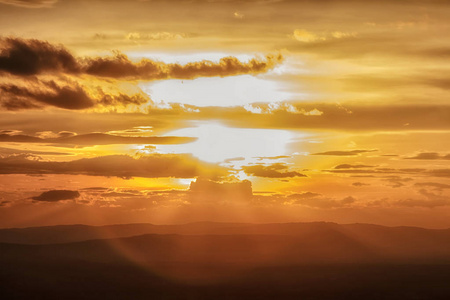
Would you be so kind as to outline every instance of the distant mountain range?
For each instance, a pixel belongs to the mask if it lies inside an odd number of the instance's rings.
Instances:
[[[219,299],[326,299],[330,300],[373,299],[450,299],[450,229],[439,230],[410,227],[387,227],[367,224],[303,223],[263,224],[215,223],[204,222],[178,225],[131,224],[100,226],[75,225],[6,229],[0,229],[0,286],[3,299]]]
[[[0,243],[4,243],[2,250],[17,247],[24,251],[28,249],[35,254],[55,253],[90,260],[106,260],[113,245],[120,247],[146,261],[188,261],[227,262],[235,260],[239,261],[283,264],[302,263],[321,263],[378,262],[383,261],[410,262],[428,261],[441,262],[450,262],[450,229],[441,230],[412,227],[389,227],[366,224],[340,224],[320,222],[310,223],[252,224],[203,222],[178,225],[130,224],[101,226],[72,225],[8,229],[0,229]],[[99,258],[98,252],[102,253]]]

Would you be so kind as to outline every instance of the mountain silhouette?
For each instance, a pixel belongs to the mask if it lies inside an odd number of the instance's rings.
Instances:
[[[216,223],[203,222],[180,225],[131,224],[100,226],[70,225],[0,230],[0,280],[8,299],[139,299],[387,299],[447,299],[450,294],[450,230],[441,230],[410,227],[389,227],[366,224],[304,223],[262,224]]]

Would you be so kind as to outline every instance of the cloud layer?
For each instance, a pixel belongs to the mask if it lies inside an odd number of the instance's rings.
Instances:
[[[125,136],[113,135],[102,133],[95,133],[75,135],[52,138],[43,138],[29,135],[0,133],[0,142],[38,143],[45,143],[71,145],[84,145],[88,146],[95,145],[122,144],[180,144],[192,142],[196,140],[195,138],[186,137],[166,136],[139,137],[133,136]]]
[[[39,160],[36,157],[25,154],[0,157],[0,174],[79,174],[97,176],[112,176],[124,178],[140,177],[155,178],[161,177],[192,178],[199,176],[203,176],[207,178],[218,178],[227,174],[226,169],[213,164],[204,163],[187,154],[166,154],[168,155],[157,154],[135,158],[125,155],[114,155],[60,162]]]
[[[72,200],[77,198],[80,197],[80,193],[78,191],[64,190],[52,190],[44,192],[38,196],[32,197],[33,200],[37,201],[52,202],[56,202],[64,200]]]
[[[261,59],[255,58],[243,63],[234,57],[224,57],[217,63],[205,60],[198,62],[189,63],[184,65],[174,63],[168,64],[148,59],[143,59],[135,64],[126,55],[119,53],[110,57],[86,57],[80,58],[73,56],[64,46],[51,44],[45,41],[37,40],[28,40],[17,38],[5,38],[0,41],[0,71],[19,76],[27,76],[43,74],[63,74],[80,75],[84,74],[101,77],[137,80],[180,79],[193,79],[199,77],[231,76],[245,74],[257,74],[266,72],[278,64],[283,60],[282,55],[269,55]]]

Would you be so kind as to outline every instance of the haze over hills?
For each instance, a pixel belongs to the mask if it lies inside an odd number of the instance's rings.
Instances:
[[[130,224],[102,226],[74,225],[8,229],[0,229],[0,279],[7,299],[96,299],[100,297],[107,299],[296,299],[302,298],[313,299],[446,299],[450,292],[450,231],[409,227],[387,227],[367,224],[303,223],[265,224],[215,223],[205,222],[180,225]]]
[[[213,261],[227,261],[234,257],[240,260],[248,255],[246,260],[260,256],[260,253],[272,253],[270,258],[275,263],[280,263],[281,256],[289,262],[333,262],[406,261],[417,259],[429,261],[450,261],[450,229],[437,230],[412,227],[389,227],[367,224],[341,224],[321,222],[309,223],[252,224],[200,222],[181,225],[128,224],[101,226],[72,225],[7,229],[0,230],[0,243],[25,244],[37,246],[22,247],[20,249],[32,249],[36,254],[40,251],[64,254],[66,249],[70,249],[70,253],[88,260],[99,249],[113,244],[130,249],[135,254],[148,260],[186,260],[185,253],[196,253],[199,259],[205,259]],[[5,249],[13,246],[2,245]],[[172,257],[167,253],[173,253]],[[159,254],[165,254],[160,258]]]

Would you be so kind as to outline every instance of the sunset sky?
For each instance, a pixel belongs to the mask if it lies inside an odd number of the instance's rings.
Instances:
[[[0,228],[80,223],[93,225],[142,222],[169,224],[203,221],[243,222],[294,222],[327,221],[342,223],[372,223],[393,226],[403,225],[436,228],[450,228],[450,5],[444,0],[357,1],[353,0],[257,0],[249,1],[227,0],[129,0],[0,0]]]

